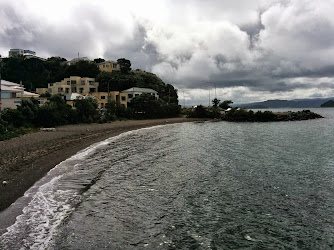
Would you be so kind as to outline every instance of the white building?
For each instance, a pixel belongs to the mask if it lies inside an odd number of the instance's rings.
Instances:
[[[30,50],[18,49],[10,49],[9,53],[9,57],[12,57],[17,55],[30,56],[35,56],[36,54],[36,52]]]
[[[152,89],[146,88],[142,88],[135,87],[122,91],[122,93],[126,93],[127,94],[127,98],[128,102],[132,102],[130,101],[135,97],[145,93],[148,94],[155,96],[156,99],[160,99],[159,98],[158,92]]]
[[[1,91],[1,95],[0,106],[2,111],[5,108],[9,108],[16,109],[18,104],[19,106],[20,104],[22,99],[28,99],[32,97],[37,98],[40,96],[37,94],[25,91],[23,86],[19,84],[11,82],[5,80],[1,80],[1,84],[0,87]],[[39,100],[41,104],[46,100],[42,99],[41,99]]]
[[[45,59],[40,57],[36,56],[36,52],[32,51],[33,50],[17,49],[10,49],[9,53],[9,57],[18,56],[16,55],[21,55],[28,59],[33,58],[34,58],[45,61]]]

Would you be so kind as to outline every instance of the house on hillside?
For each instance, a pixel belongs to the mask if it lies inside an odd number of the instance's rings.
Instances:
[[[103,71],[110,72],[114,71],[118,71],[120,70],[120,66],[117,62],[111,61],[104,61],[106,62],[102,62],[97,64],[100,70]]]
[[[32,97],[33,97],[39,100],[40,104],[42,104],[47,101],[46,100],[45,98],[39,98],[39,94],[32,93],[24,90],[24,87],[20,84],[19,84],[4,80],[1,80],[1,87],[0,85],[1,93],[1,102],[0,100],[1,109],[8,108],[16,109],[18,104],[19,106],[20,104],[22,99],[28,99]]]
[[[77,93],[72,93],[70,94],[66,94],[64,97],[64,99],[66,103],[67,104],[73,107],[74,107],[74,100],[79,99],[83,99],[86,97],[82,95]]]
[[[109,95],[108,92],[99,92],[93,93],[90,95],[94,96],[99,105],[99,108],[104,108],[105,106],[108,102],[108,100],[113,101],[117,103],[119,103],[126,108],[127,108],[127,101],[128,103],[127,96],[127,95],[128,94],[117,91],[113,91],[109,92]]]
[[[127,102],[131,102],[131,100],[135,97],[145,93],[153,96],[157,99],[155,100],[159,99],[159,97],[158,92],[152,89],[146,88],[132,87],[134,88],[132,88],[122,91],[123,94],[124,92],[127,96]]]
[[[9,53],[9,57],[12,57],[20,55],[25,57],[27,59],[34,58],[45,61],[45,58],[43,58],[36,56],[36,52],[31,50],[21,49],[10,49]]]
[[[71,60],[66,62],[68,66],[69,65],[73,65],[80,61],[92,61],[87,57],[79,57],[75,58]]]

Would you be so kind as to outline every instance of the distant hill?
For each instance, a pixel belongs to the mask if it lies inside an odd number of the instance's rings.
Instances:
[[[306,99],[282,100],[269,100],[261,102],[257,102],[244,104],[233,105],[236,106],[251,109],[256,109],[277,108],[320,108],[322,104],[331,100],[334,100],[333,96],[332,98],[326,98]]]
[[[321,107],[334,107],[334,100],[330,100],[326,102],[321,105]]]

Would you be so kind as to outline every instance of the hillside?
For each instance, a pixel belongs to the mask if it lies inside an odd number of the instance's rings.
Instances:
[[[284,100],[266,100],[268,101],[250,103],[234,105],[235,106],[247,108],[252,109],[257,109],[278,108],[320,108],[323,103],[328,101],[334,99],[334,98],[317,98],[315,99],[304,99]]]
[[[321,107],[334,107],[334,100],[330,100],[326,102],[321,105]]]

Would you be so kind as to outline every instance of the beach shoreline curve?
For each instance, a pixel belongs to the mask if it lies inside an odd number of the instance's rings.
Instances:
[[[69,125],[57,127],[55,131],[41,131],[28,134],[5,141],[0,141],[0,212],[6,209],[19,198],[23,196],[26,191],[58,164],[93,144],[129,131],[149,127],[160,125],[197,121],[203,119],[197,119],[181,117],[177,118],[171,118],[147,120],[138,120],[116,121],[111,123],[97,124],[85,124]]]

